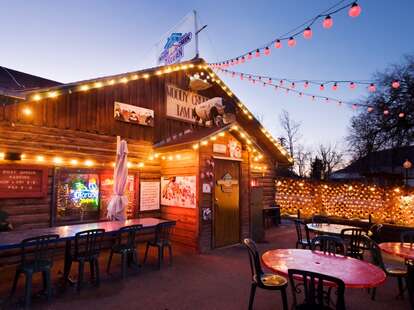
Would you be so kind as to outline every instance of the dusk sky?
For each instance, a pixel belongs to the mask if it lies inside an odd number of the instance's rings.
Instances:
[[[0,1],[0,10],[8,13],[2,15],[0,31],[1,42],[0,57],[2,66],[64,82],[69,82],[113,74],[121,73],[154,66],[154,44],[185,15],[194,8],[199,12],[199,25],[208,24],[207,29],[200,34],[201,56],[210,62],[224,60],[260,46],[299,25],[339,1],[337,0],[301,1],[159,1],[106,1],[102,0],[54,1]],[[401,61],[404,54],[414,53],[413,27],[414,0],[366,0],[359,2],[363,13],[357,18],[350,18],[345,11],[333,16],[334,26],[328,30],[323,29],[319,21],[313,27],[313,37],[310,41],[299,38],[296,48],[271,49],[273,54],[237,67],[233,70],[294,79],[310,79],[361,80],[370,79],[373,73],[385,69],[388,65]],[[302,122],[303,142],[309,146],[330,142],[341,142],[346,134],[350,118],[354,112],[349,108],[316,102],[260,86],[254,86],[247,82],[221,76],[239,98],[257,115],[263,117],[264,125],[276,136],[280,135],[278,116],[282,109],[287,110],[296,121]],[[364,98],[367,92],[361,89],[354,91],[348,89],[335,91],[325,90],[322,94],[348,101]],[[315,87],[308,92],[320,94],[320,90]]]

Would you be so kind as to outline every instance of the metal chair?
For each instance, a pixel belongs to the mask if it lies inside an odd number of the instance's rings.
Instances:
[[[113,254],[120,254],[122,262],[122,277],[125,278],[126,274],[127,265],[131,265],[132,262],[138,265],[137,253],[136,248],[136,243],[135,241],[137,232],[142,229],[143,225],[133,225],[120,228],[117,234],[114,244],[112,245],[110,254],[107,266],[107,273],[109,273],[112,260]]]
[[[284,310],[288,310],[287,296],[286,289],[288,284],[287,279],[281,276],[274,274],[267,273],[267,274],[264,273],[261,266],[259,254],[257,250],[256,246],[253,240],[249,239],[244,239],[243,243],[246,247],[248,251],[252,277],[251,280],[251,287],[249,301],[249,310],[253,309],[253,306],[256,289],[257,287],[268,290],[277,290],[281,291],[283,307]]]
[[[100,283],[99,262],[98,260],[101,248],[103,238],[105,231],[104,229],[93,229],[79,232],[75,234],[75,246],[74,253],[72,253],[67,257],[69,266],[67,273],[64,275],[65,283],[68,278],[72,263],[77,261],[78,265],[78,272],[77,291],[80,292],[83,280],[84,270],[84,265],[87,261],[89,263],[91,276],[91,281],[95,280],[95,285],[99,287]]]
[[[330,217],[319,215],[313,215],[312,218],[312,223],[320,224],[324,223],[329,224],[331,224],[331,222],[329,218]]]
[[[383,227],[383,224],[375,223],[377,224],[373,224],[369,229],[367,233],[368,237],[377,243],[381,243],[381,231]]]
[[[158,269],[160,269],[164,256],[164,248],[167,247],[169,251],[169,264],[172,265],[172,248],[170,240],[170,237],[175,224],[174,222],[165,222],[163,223],[159,223],[156,228],[155,234],[155,238],[152,240],[147,242],[144,258],[144,264],[146,263],[148,252],[150,247],[156,247],[158,250]]]
[[[363,229],[357,228],[346,228],[348,229],[343,229],[341,232],[341,239],[349,241],[347,242],[348,246],[346,252],[348,256],[359,259],[363,260],[363,258],[364,250],[367,248],[366,243],[366,239],[364,238],[365,234]]]
[[[311,244],[309,235],[309,231],[305,223],[302,221],[298,219],[296,219],[295,221],[294,219],[297,236],[296,247],[297,249],[299,245],[304,249],[310,247]],[[302,227],[304,227],[304,230],[305,234],[303,235]]]
[[[29,308],[31,303],[32,285],[32,280],[33,274],[41,272],[43,277],[43,283],[47,298],[49,300],[52,294],[51,281],[51,270],[53,263],[53,258],[56,248],[57,242],[59,238],[59,235],[54,234],[52,235],[44,235],[26,239],[21,242],[21,258],[20,263],[17,267],[10,296],[10,300],[12,299],[15,293],[20,274],[24,274],[26,278],[25,285],[25,309]]]
[[[372,258],[372,262],[379,267],[385,272],[387,276],[396,278],[398,283],[399,293],[398,297],[404,298],[404,292],[403,279],[407,279],[408,272],[406,266],[396,266],[386,265],[383,260],[381,249],[375,241],[371,239],[367,236],[365,236],[368,245],[371,253]],[[373,301],[375,298],[376,292],[376,288],[373,288],[371,297]]]
[[[310,247],[312,251],[316,249],[317,248],[325,253],[332,254],[338,254],[345,255],[346,253],[346,247],[344,242],[342,238],[335,236],[321,235],[312,239]]]
[[[333,309],[341,310],[345,310],[345,300],[344,296],[345,288],[345,284],[341,279],[326,275],[308,271],[293,269],[289,269],[288,272],[290,285],[292,290],[293,302],[293,309],[330,309],[331,301],[331,296],[332,284],[335,284],[336,289],[336,302]],[[304,297],[304,302],[299,305],[297,301],[297,294],[303,291]],[[328,289],[324,291],[324,283],[329,285]]]

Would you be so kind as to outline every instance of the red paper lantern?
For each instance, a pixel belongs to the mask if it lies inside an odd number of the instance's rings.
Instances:
[[[311,39],[312,37],[312,31],[310,27],[308,27],[304,30],[303,35],[305,39]]]
[[[260,57],[260,51],[258,48],[255,53],[255,57],[257,58]]]
[[[327,15],[329,16],[326,16],[323,22],[323,27],[326,29],[328,29],[332,27],[333,25],[333,18],[332,20],[331,16]]]
[[[394,80],[392,83],[392,88],[397,89],[400,87],[400,82],[398,80]]]
[[[375,92],[376,91],[376,87],[374,83],[371,83],[368,88],[370,92]]]
[[[281,41],[278,39],[278,41],[277,39],[274,45],[275,47],[276,48],[278,49],[282,47]]]
[[[338,87],[337,83],[334,83],[332,87],[332,90],[336,91],[338,88]]]
[[[270,55],[270,51],[269,47],[266,47],[264,51],[264,53],[267,57],[268,56]]]
[[[288,46],[290,47],[294,47],[296,44],[296,40],[292,37],[290,37],[288,41]]]
[[[361,8],[355,1],[351,6],[351,8],[350,8],[348,13],[350,17],[354,17],[352,18],[358,17],[361,13]]]
[[[325,89],[324,84],[320,84],[319,90],[320,89],[322,91]]]

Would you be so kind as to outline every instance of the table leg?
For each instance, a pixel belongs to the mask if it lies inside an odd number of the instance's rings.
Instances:
[[[411,307],[412,310],[414,310],[414,261],[412,260],[408,260],[407,262],[408,274],[406,280],[408,293],[409,295],[409,299]]]
[[[70,276],[69,276],[72,263],[70,258],[71,256],[71,240],[67,240],[65,246],[64,264],[63,279],[63,284],[65,288],[67,282],[68,283],[71,285],[74,285],[76,282],[71,279]]]

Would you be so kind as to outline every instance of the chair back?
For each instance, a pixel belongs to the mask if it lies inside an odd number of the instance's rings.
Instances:
[[[345,310],[345,300],[344,296],[345,288],[345,284],[341,279],[326,275],[308,271],[293,269],[289,269],[288,272],[290,285],[292,290],[293,302],[294,307],[298,305],[297,300],[297,294],[303,291],[304,297],[304,302],[301,304],[309,305],[311,309],[328,309],[331,304],[330,295],[332,284],[334,284],[337,290],[336,293],[336,297],[335,309],[340,310]],[[325,292],[324,287],[324,282],[326,285],[328,281],[329,287]],[[303,289],[299,288],[303,285]]]
[[[170,241],[170,237],[172,233],[175,223],[173,222],[165,222],[157,224],[155,234],[155,242],[158,243],[167,243]]]
[[[381,241],[381,231],[383,227],[383,224],[376,223],[371,226],[368,231],[368,236],[377,243],[380,243]]]
[[[377,243],[368,236],[364,236],[366,240],[366,244],[367,244],[370,251],[373,264],[379,267],[385,271],[385,267],[383,259],[381,250]]]
[[[364,230],[359,228],[346,228],[341,231],[341,236],[343,240],[349,240],[348,245],[348,253],[351,257],[355,254],[359,253],[360,251],[365,249],[365,244],[366,240],[364,236]]]
[[[312,218],[312,223],[320,224],[325,223],[329,224],[331,223],[329,217],[320,215],[313,215]]]
[[[414,243],[414,231],[405,231],[400,234],[401,243],[410,243],[412,247]]]
[[[312,251],[318,248],[325,253],[332,254],[340,254],[345,255],[346,253],[346,247],[344,242],[343,239],[337,236],[321,235],[312,239],[311,244],[311,249]]]
[[[43,265],[47,263],[51,266],[53,261],[53,257],[56,251],[59,235],[55,234],[45,235],[24,239],[21,243],[21,264],[23,268],[29,265],[34,269],[34,271],[40,270]]]
[[[103,238],[105,231],[104,229],[92,229],[90,230],[82,231],[75,234],[75,254],[74,252],[75,257],[83,257],[87,259],[95,257],[99,254]]]
[[[124,247],[125,248],[135,248],[136,244],[135,242],[136,238],[136,233],[140,230],[142,229],[143,225],[137,224],[138,225],[133,225],[122,227],[118,230],[117,239],[117,244]]]
[[[300,241],[305,240],[308,242],[310,242],[309,231],[305,223],[302,221],[298,219],[294,219],[298,242],[302,242]],[[303,236],[302,226],[304,227],[305,235]]]
[[[243,242],[246,247],[248,251],[251,273],[253,281],[257,282],[259,286],[263,285],[261,281],[261,277],[263,274],[262,266],[261,266],[259,254],[255,243],[252,239],[247,238],[243,240]]]

